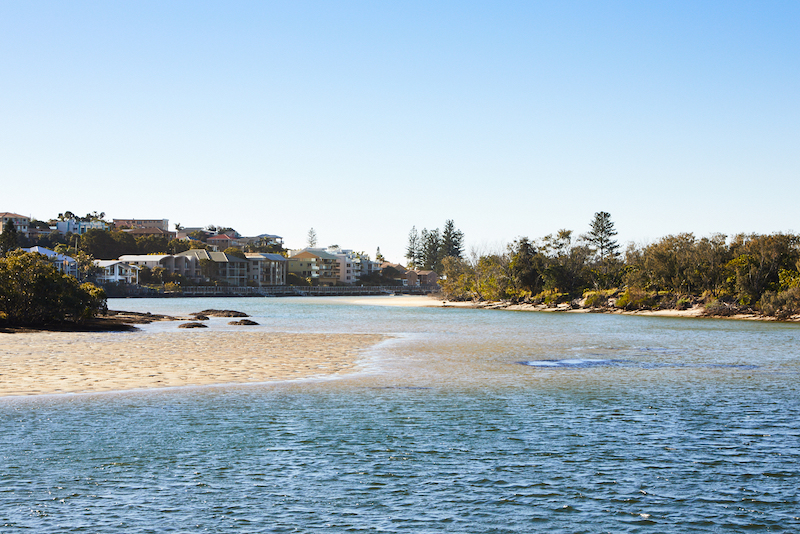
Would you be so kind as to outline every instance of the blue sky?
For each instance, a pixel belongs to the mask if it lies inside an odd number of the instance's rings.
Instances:
[[[441,228],[449,218],[465,233],[468,247],[488,252],[522,235],[534,238],[566,228],[582,234],[596,211],[610,211],[622,242],[645,243],[676,232],[714,233],[800,231],[800,2],[216,2],[0,2],[0,209],[45,219],[64,211],[105,211],[109,217],[168,218],[186,226],[227,225],[245,234],[274,233],[284,236],[288,247],[303,247],[310,226],[315,228],[321,245],[336,244],[374,254],[377,247],[391,260],[402,261],[409,228]]]

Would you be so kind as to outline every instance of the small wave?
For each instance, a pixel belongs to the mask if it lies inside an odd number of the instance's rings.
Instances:
[[[570,358],[568,359],[560,359],[524,361],[518,363],[528,366],[547,368],[587,368],[605,366],[619,366],[628,362],[626,360],[604,359],[594,359]]]

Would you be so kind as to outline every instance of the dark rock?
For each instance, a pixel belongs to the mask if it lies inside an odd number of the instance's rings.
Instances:
[[[203,324],[194,322],[189,322],[191,323],[184,323],[179,325],[178,328],[207,328],[207,326]]]
[[[251,320],[245,319],[244,320],[232,321],[227,324],[232,325],[258,325],[260,324],[256,322]]]
[[[226,310],[208,309],[191,315],[204,315],[214,317],[249,317],[249,315],[245,313],[237,311],[231,310]]]

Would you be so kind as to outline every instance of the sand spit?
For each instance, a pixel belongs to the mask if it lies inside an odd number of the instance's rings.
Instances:
[[[504,301],[447,301],[440,294],[427,296],[417,296],[403,295],[372,297],[360,297],[347,300],[353,304],[406,307],[438,307],[540,312],[549,313],[561,312],[566,313],[606,313],[626,315],[696,318],[708,317],[722,319],[766,321],[771,322],[779,320],[774,317],[766,316],[759,314],[738,314],[727,316],[706,315],[704,306],[696,306],[682,310],[673,309],[655,310],[641,310],[629,311],[613,308],[573,308],[570,304],[565,303],[554,306],[524,303],[520,304]],[[800,322],[800,314],[781,320],[785,322]]]
[[[96,392],[197,385],[262,382],[329,376],[358,370],[359,354],[385,339],[382,335],[354,334],[269,333],[246,331],[229,332],[188,330],[177,332],[88,333],[84,332],[36,332],[21,334],[0,334],[0,396]]]

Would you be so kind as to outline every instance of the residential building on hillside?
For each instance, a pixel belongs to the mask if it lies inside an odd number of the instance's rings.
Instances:
[[[293,251],[294,253],[289,255],[289,272],[307,278],[317,279],[320,285],[334,285],[341,281],[341,265],[340,258],[321,249],[304,249],[301,251]],[[299,274],[310,270],[311,276]]]
[[[95,229],[103,231],[108,230],[108,224],[103,221],[98,220],[88,221],[80,221],[75,218],[56,222],[56,230],[63,235],[69,233],[81,235],[85,234],[88,230]]]
[[[169,219],[113,219],[113,223],[116,229],[119,230],[125,228],[131,229],[142,228],[159,228],[165,231],[169,231]]]
[[[13,224],[17,233],[26,237],[28,236],[29,230],[30,218],[19,214],[7,212],[0,212],[0,233],[4,229],[7,224]]]
[[[191,257],[175,255],[154,255],[126,255],[120,256],[119,261],[126,263],[139,269],[143,267],[147,267],[152,270],[158,268],[162,268],[170,273],[183,275],[191,278],[196,270],[195,263]]]
[[[47,257],[47,259],[63,273],[77,277],[78,275],[78,264],[77,260],[67,255],[56,253],[55,251],[39,246],[28,248],[24,248],[24,252],[32,252],[40,254]]]
[[[176,231],[176,239],[185,239],[189,238],[189,234],[196,232],[203,232],[207,234],[210,233],[202,227],[182,227]]]
[[[224,282],[232,286],[240,287],[248,285],[248,260],[220,252],[203,249],[193,249],[179,253],[175,257],[191,258],[194,262],[194,272],[187,276],[197,281],[203,280],[207,281],[216,280]]]
[[[437,286],[440,278],[438,274],[434,271],[430,270],[417,270],[413,272],[415,272],[417,276],[418,280],[418,285],[423,286]]]
[[[371,260],[365,255],[336,246],[325,248],[308,248],[289,251],[289,260],[305,252],[318,255],[320,259],[317,264],[320,270],[320,275],[325,274],[336,275],[338,283],[355,284],[361,277],[380,271],[381,264]],[[335,258],[339,264],[337,269],[331,267],[326,271],[323,266],[324,262],[321,258]],[[290,272],[307,271],[307,266],[302,266],[304,262],[298,261],[294,271],[290,268]],[[300,259],[308,260],[308,255],[300,256]],[[305,278],[310,276],[305,274]]]
[[[233,236],[226,234],[218,234],[207,238],[206,243],[214,250],[220,251],[224,251],[226,248],[239,246],[237,239]]]
[[[155,227],[147,227],[143,228],[124,229],[121,231],[131,234],[135,237],[154,236],[159,237],[163,237],[171,240],[176,238],[176,232],[173,232],[159,228]]]
[[[118,260],[94,260],[94,264],[101,269],[100,273],[96,275],[97,282],[101,284],[112,283],[138,284],[138,268]]]
[[[259,286],[286,285],[286,278],[288,267],[288,259],[278,254],[262,253],[245,253],[248,261],[248,284]]]

